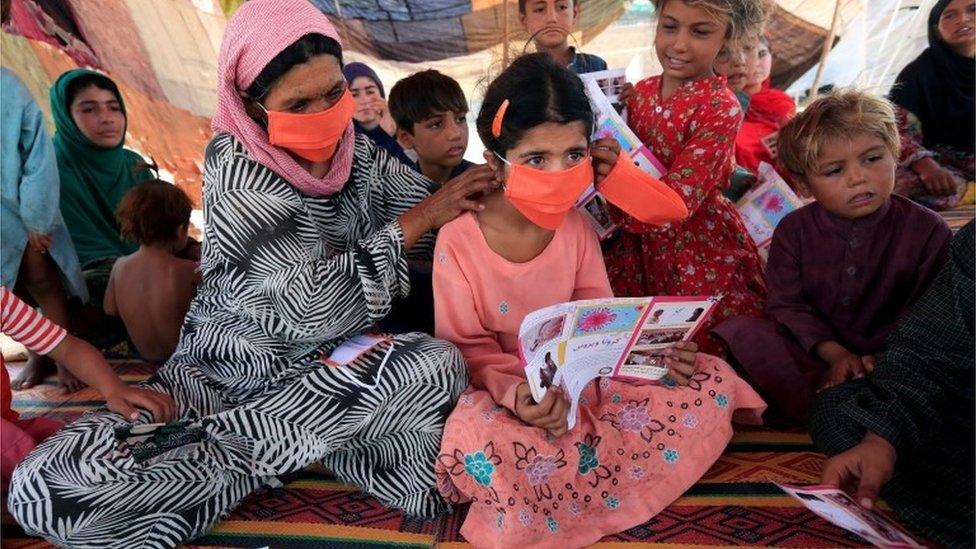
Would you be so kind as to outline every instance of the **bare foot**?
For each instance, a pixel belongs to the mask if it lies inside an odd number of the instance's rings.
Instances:
[[[17,377],[11,383],[12,390],[22,390],[29,389],[42,382],[44,378],[54,372],[55,368],[55,364],[53,360],[45,356],[30,352],[26,366]]]
[[[73,375],[65,368],[58,364],[57,367],[57,375],[61,393],[74,393],[86,387],[86,384]]]

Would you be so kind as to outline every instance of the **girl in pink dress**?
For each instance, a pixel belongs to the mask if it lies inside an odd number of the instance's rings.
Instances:
[[[435,323],[437,336],[457,344],[467,361],[472,387],[463,395],[447,423],[436,467],[439,491],[451,502],[473,502],[461,531],[468,541],[480,547],[578,547],[644,522],[670,504],[702,476],[722,452],[732,435],[731,418],[757,422],[765,404],[721,359],[698,353],[694,343],[680,343],[667,351],[668,385],[635,385],[605,378],[585,388],[575,428],[567,429],[568,399],[554,386],[538,404],[533,400],[518,353],[517,333],[522,319],[533,310],[572,300],[612,296],[596,235],[572,206],[576,185],[586,177],[600,182],[618,166],[618,144],[605,140],[589,143],[594,118],[578,77],[540,53],[519,58],[490,85],[476,124],[486,148],[486,160],[507,187],[483,198],[484,210],[462,216],[440,229],[434,260]],[[664,196],[659,202],[661,222],[682,217],[688,210]],[[537,202],[524,201],[524,190],[537,191]]]

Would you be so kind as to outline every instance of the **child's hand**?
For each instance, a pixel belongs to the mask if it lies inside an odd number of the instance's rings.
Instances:
[[[625,106],[629,98],[633,95],[635,87],[632,83],[627,82],[622,86],[618,96],[618,102]]]
[[[162,423],[167,423],[174,419],[176,412],[176,406],[173,400],[169,395],[154,391],[132,387],[124,386],[116,392],[106,395],[106,407],[110,410],[120,414],[130,420],[134,421],[138,419],[139,415],[136,408],[141,408],[150,412],[155,422]]]
[[[382,97],[378,97],[372,102],[372,107],[375,111],[379,124],[387,134],[394,136],[396,133],[396,124],[389,111],[388,104]]]
[[[694,374],[696,370],[697,355],[698,347],[696,343],[689,341],[680,341],[666,351],[664,361],[669,370],[667,376],[678,385],[683,386],[688,385],[691,378]]]
[[[875,359],[872,355],[864,356],[860,356],[853,353],[848,353],[847,355],[830,363],[827,371],[824,376],[818,389],[818,391],[842,384],[850,379],[856,379],[861,378],[873,370],[875,363]]]
[[[30,248],[41,254],[48,252],[46,251],[52,246],[52,238],[50,235],[33,232],[28,232],[28,241]]]
[[[895,448],[885,439],[869,431],[861,443],[844,452],[830,458],[824,465],[821,484],[836,486],[853,495],[861,506],[870,510],[882,486],[892,477],[897,456]]]
[[[875,365],[875,357],[870,355],[860,356],[851,352],[836,341],[828,340],[817,344],[814,348],[814,353],[822,360],[828,364],[828,369],[825,373],[817,390],[817,392],[843,383],[850,379],[861,378],[872,371]]]
[[[912,166],[913,171],[917,173],[926,190],[934,196],[949,196],[954,195],[957,191],[957,186],[956,177],[950,172],[938,164],[935,160],[930,157],[925,157],[915,162]]]
[[[591,144],[591,155],[594,166],[594,184],[599,183],[610,173],[617,161],[620,155],[621,148],[616,139],[610,138],[602,138]]]
[[[567,414],[570,406],[569,401],[561,390],[554,387],[549,389],[540,403],[535,404],[528,383],[523,382],[516,388],[515,411],[516,415],[523,421],[528,424],[546,429],[555,437],[561,436],[568,431]]]

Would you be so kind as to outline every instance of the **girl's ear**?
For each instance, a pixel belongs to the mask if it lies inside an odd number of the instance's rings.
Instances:
[[[499,182],[503,182],[505,178],[504,170],[502,164],[498,159],[493,152],[489,150],[485,150],[483,154],[487,164],[494,174]]]

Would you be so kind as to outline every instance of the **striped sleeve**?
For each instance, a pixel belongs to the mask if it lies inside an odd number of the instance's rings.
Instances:
[[[0,330],[12,339],[21,343],[31,351],[43,355],[50,353],[66,337],[67,333],[65,329],[50,321],[16,296],[4,286],[0,286],[0,308],[2,312],[0,319]]]

